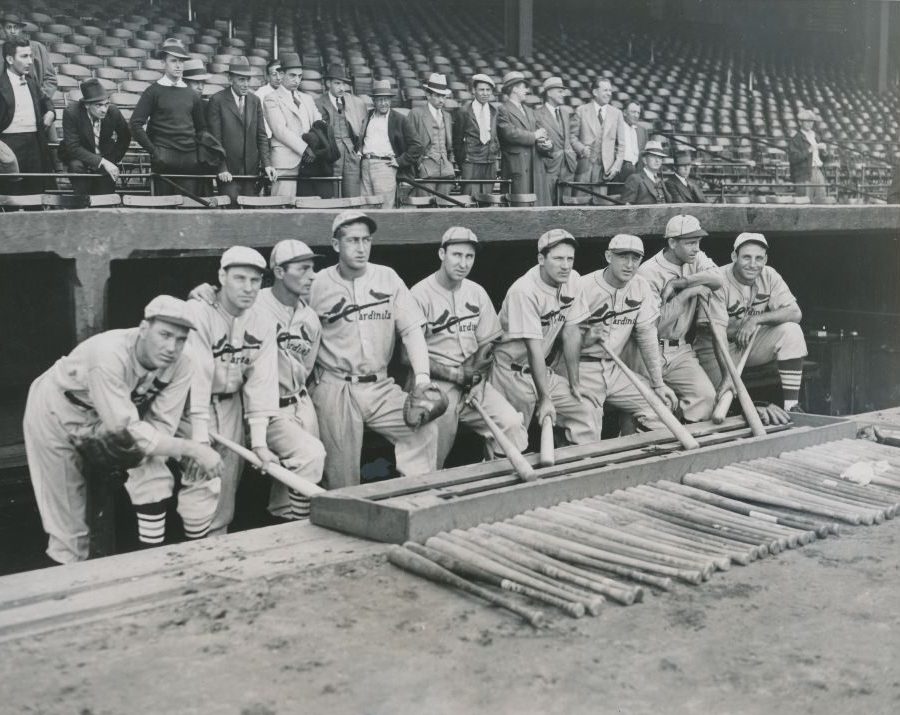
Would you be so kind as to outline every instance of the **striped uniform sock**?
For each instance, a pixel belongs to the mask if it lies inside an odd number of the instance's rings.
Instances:
[[[308,519],[310,515],[310,498],[299,493],[293,490],[289,490],[290,507],[289,518],[295,520]]]
[[[138,527],[138,534],[139,540],[142,544],[153,545],[162,544],[165,538],[165,532],[167,501],[162,501],[148,504],[135,505]]]
[[[788,360],[780,360],[777,364],[785,403],[790,402],[795,405],[799,397],[799,393],[802,379],[802,357]]]
[[[181,514],[185,536],[189,539],[199,539],[204,537],[208,534],[213,518],[215,511],[204,517],[198,518],[192,515]]]

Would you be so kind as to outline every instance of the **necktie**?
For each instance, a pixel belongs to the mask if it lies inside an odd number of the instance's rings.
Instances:
[[[93,126],[93,132],[95,143],[95,149],[99,151],[100,138],[101,122],[98,120],[93,120],[92,124]]]
[[[603,107],[601,107],[598,111],[598,120],[602,128],[604,121],[604,114]]]
[[[299,97],[296,93],[292,93],[292,97],[295,105],[298,109],[301,107],[301,102]]]
[[[344,101],[343,97],[337,97],[336,100],[337,109],[339,114],[343,114],[344,108]]]
[[[20,86],[24,86],[27,85],[27,81],[25,77],[24,76],[20,76],[20,78],[19,82]]]
[[[238,110],[240,115],[243,116],[244,112],[244,98],[245,97],[241,96],[238,99]]]
[[[555,118],[561,130],[562,128],[562,124],[560,108],[556,106],[555,111]]]
[[[479,138],[481,143],[485,144],[489,143],[491,138],[490,119],[489,108],[487,104],[479,103],[478,119],[479,131]]]

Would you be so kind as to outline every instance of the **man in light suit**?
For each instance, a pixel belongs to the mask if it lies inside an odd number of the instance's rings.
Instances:
[[[327,91],[316,100],[316,105],[323,120],[332,127],[336,144],[340,153],[340,158],[333,166],[333,175],[342,177],[342,196],[347,197],[361,196],[361,148],[359,143],[363,123],[367,115],[367,108],[364,101],[350,93],[351,80],[344,66],[339,64],[330,64],[327,69],[325,79]]]
[[[460,166],[462,179],[487,179],[487,183],[463,185],[463,192],[473,196],[484,193],[490,193],[497,174],[497,165],[500,154],[497,130],[497,109],[490,102],[495,90],[495,81],[485,74],[477,74],[472,77],[474,99],[464,103],[457,109],[453,124],[453,149],[455,157]]]
[[[643,168],[629,177],[624,184],[620,199],[627,204],[656,204],[671,203],[671,198],[660,173],[663,160],[668,156],[659,141],[649,140],[645,146],[642,156]]]
[[[284,76],[278,89],[268,94],[263,101],[264,117],[272,132],[271,143],[271,164],[279,176],[290,175],[287,179],[280,179],[273,184],[272,195],[295,198],[297,191],[296,175],[308,146],[301,136],[309,131],[313,123],[322,118],[312,96],[297,90],[302,78],[302,66],[298,53],[288,53],[281,58],[281,66]]]
[[[576,170],[576,181],[596,184],[612,181],[618,174],[623,166],[625,145],[625,122],[621,110],[609,104],[613,91],[612,84],[608,79],[598,78],[592,91],[593,101],[577,107],[571,118],[571,128],[572,142],[579,158]],[[604,186],[600,191],[606,193]],[[601,203],[596,198],[594,203]]]
[[[446,98],[451,94],[444,74],[431,73],[429,80],[423,85],[427,96],[427,105],[412,109],[407,116],[404,126],[404,136],[406,143],[406,151],[404,161],[415,168],[415,177],[442,193],[448,194],[455,176],[453,161],[452,116],[443,108]],[[426,195],[424,191],[418,190],[416,195]]]
[[[640,156],[648,139],[648,131],[640,125],[641,107],[639,103],[633,100],[628,102],[623,113],[625,124],[624,158],[621,170],[616,178],[616,182],[623,182],[632,174],[641,168],[640,161]]]
[[[577,157],[569,131],[569,110],[563,106],[566,90],[561,77],[549,77],[544,82],[541,89],[545,102],[534,111],[537,126],[546,131],[552,147],[547,153],[541,152],[545,175],[543,181],[535,182],[535,192],[537,196],[537,205],[546,206],[559,204],[560,193],[557,189],[558,181],[572,181],[577,163]],[[567,196],[571,189],[567,188],[562,190]]]
[[[537,150],[549,151],[551,147],[546,129],[538,128],[533,111],[522,102],[529,92],[524,75],[517,71],[510,71],[503,77],[503,92],[505,99],[498,112],[498,133],[501,149],[501,178],[511,180],[510,194],[527,194],[534,193],[536,185],[543,181],[544,167]]]
[[[226,158],[226,169],[218,174],[219,193],[231,197],[232,207],[236,208],[238,195],[250,196],[256,194],[255,179],[234,179],[235,175],[256,175],[259,169],[263,168],[270,181],[275,182],[278,176],[272,164],[268,139],[266,135],[262,104],[258,97],[249,91],[249,83],[252,75],[248,58],[236,55],[231,60],[228,71],[231,87],[215,94],[210,98],[207,109],[207,124],[209,130],[224,147]]]
[[[68,171],[72,173],[96,173],[97,179],[72,178],[71,183],[75,193],[86,194],[105,194],[114,192],[120,171],[118,165],[127,151],[131,140],[131,133],[127,122],[116,106],[110,104],[108,94],[98,79],[91,78],[80,84],[82,99],[68,105],[63,114],[63,144],[60,152],[61,158],[67,162]]]

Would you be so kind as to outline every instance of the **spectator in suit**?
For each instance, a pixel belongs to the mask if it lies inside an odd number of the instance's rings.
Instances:
[[[639,124],[641,113],[641,105],[637,102],[632,100],[627,104],[623,115],[625,122],[624,134],[625,138],[622,168],[616,178],[617,182],[624,182],[631,174],[640,169],[640,156],[648,139],[647,130]]]
[[[538,149],[549,151],[551,147],[547,131],[537,125],[533,112],[523,102],[529,91],[523,73],[512,70],[503,77],[503,92],[505,99],[498,112],[497,122],[501,151],[501,177],[512,181],[510,194],[534,194],[536,185],[544,180],[543,163],[538,155]]]
[[[206,100],[203,93],[205,83],[211,76],[207,71],[204,62],[196,58],[192,58],[185,61],[182,74],[182,78],[189,88],[199,95],[205,104]]]
[[[675,174],[664,181],[671,203],[709,203],[699,183],[690,177],[692,165],[692,155],[688,152],[682,152],[675,155]]]
[[[252,76],[248,59],[242,56],[234,56],[230,62],[228,72],[231,86],[215,94],[210,98],[207,109],[207,121],[209,130],[224,147],[226,158],[226,169],[218,174],[219,193],[230,197],[235,207],[238,195],[251,196],[256,194],[256,179],[235,179],[234,175],[256,175],[261,168],[273,183],[277,178],[277,173],[273,167],[268,138],[265,132],[262,104],[258,97],[249,91],[249,83]]]
[[[382,208],[394,208],[397,188],[397,173],[399,169],[411,170],[405,155],[404,118],[401,114],[391,110],[391,103],[395,93],[391,86],[390,80],[375,80],[371,94],[375,108],[369,111],[363,125],[361,135],[362,158],[361,163],[361,187],[363,196],[381,196],[383,200]],[[402,158],[405,163],[402,167],[398,161]]]
[[[32,74],[33,64],[32,50],[28,41],[22,38],[7,40],[3,45],[4,70],[0,75],[0,141],[4,142],[15,155],[21,173],[48,173],[54,171],[47,140],[47,130],[53,123],[55,116],[51,100],[41,91]],[[54,184],[52,180],[36,177],[28,177],[13,180],[2,189],[7,193],[27,194],[40,193]]]
[[[567,91],[561,78],[557,77],[549,77],[544,81],[541,90],[545,102],[534,111],[537,127],[546,130],[551,147],[547,152],[540,152],[544,167],[544,180],[536,183],[537,205],[547,206],[559,204],[557,186],[559,181],[572,181],[577,163],[577,156],[571,141],[569,122],[570,110],[563,105]],[[567,188],[562,191],[567,195],[571,190]]]
[[[808,196],[811,203],[823,203],[826,196],[826,182],[822,169],[826,159],[827,145],[818,141],[814,129],[817,116],[812,110],[802,109],[796,117],[801,127],[788,142],[787,151],[790,168],[791,181],[796,184],[802,184],[795,189],[798,196]]]
[[[497,130],[497,110],[491,103],[495,88],[495,81],[485,74],[477,74],[472,77],[472,84],[474,99],[464,103],[457,109],[453,124],[453,149],[455,157],[460,166],[462,179],[487,179],[487,183],[463,185],[462,191],[473,196],[484,193],[490,193],[497,175],[497,165],[500,154]]]
[[[82,99],[67,106],[63,114],[63,140],[61,158],[67,162],[68,171],[72,173],[97,173],[97,178],[72,178],[71,183],[75,193],[86,194],[103,194],[115,192],[120,171],[119,164],[127,151],[131,140],[131,133],[127,122],[117,107],[110,103],[108,93],[99,80],[92,78],[80,83]]]
[[[577,107],[571,118],[571,128],[572,142],[579,158],[576,170],[576,182],[598,184],[612,181],[620,172],[624,162],[625,140],[625,121],[621,110],[610,104],[613,91],[612,83],[606,78],[598,78],[592,92],[593,100]],[[601,194],[606,192],[605,186],[600,188]],[[593,203],[600,203],[603,201],[595,198]]]
[[[332,127],[335,139],[341,155],[339,160],[334,164],[333,175],[342,177],[342,195],[346,197],[360,196],[360,150],[359,139],[363,122],[367,114],[367,109],[364,101],[350,93],[351,80],[344,66],[339,64],[332,64],[327,68],[325,79],[327,91],[316,100],[316,105],[323,120]]]
[[[451,94],[444,74],[432,73],[429,79],[424,85],[427,97],[427,104],[410,110],[404,125],[404,136],[407,148],[404,162],[414,168],[416,178],[444,194],[448,193],[456,176],[453,164],[453,122],[450,113],[443,109],[446,98]],[[416,195],[426,195],[426,192],[419,190]]]
[[[261,87],[257,89],[255,93],[262,104],[267,95],[275,91],[281,84],[284,76],[284,72],[281,65],[280,59],[274,59],[267,62],[266,69],[267,83]],[[267,122],[265,122],[265,126],[267,137],[271,139],[272,134]]]
[[[291,197],[298,195],[298,184],[296,177],[300,171],[302,160],[312,164],[312,153],[302,136],[309,132],[314,122],[323,119],[313,97],[298,90],[303,71],[299,55],[295,53],[287,53],[281,57],[282,80],[279,87],[265,96],[263,103],[264,116],[272,132],[271,140],[271,161],[280,179],[272,186],[272,195]],[[314,189],[308,182],[300,183],[300,195],[316,195],[304,193]],[[282,178],[288,174],[291,178]]]
[[[662,162],[667,156],[660,143],[654,140],[649,140],[646,144],[642,155],[643,169],[629,176],[624,185],[620,200],[629,204],[644,204],[671,203],[670,197],[660,173]]]

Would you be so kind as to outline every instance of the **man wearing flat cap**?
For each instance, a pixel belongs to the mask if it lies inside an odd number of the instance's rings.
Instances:
[[[560,181],[573,181],[578,157],[572,144],[569,124],[570,110],[563,105],[567,91],[560,77],[549,77],[543,83],[541,90],[544,101],[534,112],[537,126],[544,129],[547,133],[551,147],[548,151],[540,152],[544,167],[544,179],[536,183],[537,205],[544,206],[559,204],[557,185]],[[571,191],[567,188],[563,191],[567,194]]]
[[[625,140],[625,121],[621,110],[610,104],[613,88],[609,79],[599,75],[592,90],[593,100],[576,108],[571,117],[571,130],[573,145],[579,157],[578,165],[576,169],[576,181],[595,184],[612,181],[619,173],[624,162]],[[594,198],[591,203],[602,203],[601,199]]]
[[[679,152],[675,157],[675,174],[664,181],[672,203],[709,203],[698,181],[690,177],[692,165],[692,155],[688,152]]]
[[[824,203],[826,196],[826,182],[822,169],[827,158],[827,145],[819,141],[813,128],[818,118],[814,111],[807,109],[802,109],[796,117],[801,127],[788,142],[787,153],[790,166],[791,181],[796,184],[796,195],[809,197],[811,203]]]
[[[380,196],[383,200],[382,208],[394,208],[397,186],[396,179],[398,170],[411,170],[405,155],[404,116],[391,110],[391,103],[395,94],[389,79],[374,81],[371,95],[375,107],[368,112],[362,128],[361,137],[362,156],[361,163],[361,188],[363,196]],[[404,162],[403,166],[398,162],[401,158]]]
[[[620,198],[624,202],[630,204],[655,204],[670,203],[671,199],[660,172],[663,160],[668,156],[659,141],[651,140],[646,144],[642,153],[643,167],[626,179]]]
[[[476,74],[472,78],[473,99],[462,104],[456,111],[453,126],[453,145],[455,158],[461,167],[461,179],[487,179],[485,184],[468,184],[463,186],[463,192],[474,196],[479,194],[491,192],[493,183],[497,175],[497,166],[499,159],[499,141],[497,131],[497,110],[491,103],[495,88],[495,81],[486,74]]]
[[[255,176],[262,169],[272,183],[278,178],[272,163],[268,139],[266,135],[261,102],[257,96],[249,91],[249,83],[252,76],[248,59],[242,56],[233,56],[230,63],[228,73],[231,86],[215,94],[210,98],[207,110],[207,119],[209,131],[224,147],[226,159],[226,169],[218,175],[219,193],[230,197],[235,207],[238,195],[250,196],[255,194],[255,179],[234,179],[235,174]]]
[[[361,187],[360,176],[361,147],[360,142],[362,126],[367,114],[367,109],[364,101],[351,93],[351,79],[343,64],[329,64],[325,76],[325,83],[327,91],[316,100],[316,105],[323,120],[331,126],[340,155],[339,159],[333,164],[332,171],[333,175],[342,177],[342,196],[348,197],[360,196]]]
[[[61,149],[61,159],[65,160],[71,173],[97,173],[96,179],[72,178],[71,183],[76,194],[103,194],[115,192],[120,170],[118,166],[128,149],[131,139],[131,133],[127,122],[117,107],[111,104],[106,90],[97,79],[92,78],[81,83],[82,99],[68,105],[63,114],[63,145]]]
[[[501,152],[501,178],[511,180],[510,194],[526,194],[535,193],[535,185],[543,181],[544,166],[538,154],[538,150],[548,151],[551,147],[547,131],[537,125],[533,111],[524,104],[524,98],[528,95],[529,91],[524,75],[517,71],[511,71],[504,76],[502,92],[505,100],[498,111],[497,123]]]
[[[426,93],[426,104],[412,109],[407,116],[404,126],[404,132],[407,148],[404,160],[414,167],[414,175],[417,179],[444,194],[448,194],[456,175],[453,165],[453,121],[450,113],[443,108],[446,100],[451,94],[445,75],[433,72],[423,86]],[[426,192],[419,190],[414,194],[425,196]]]

